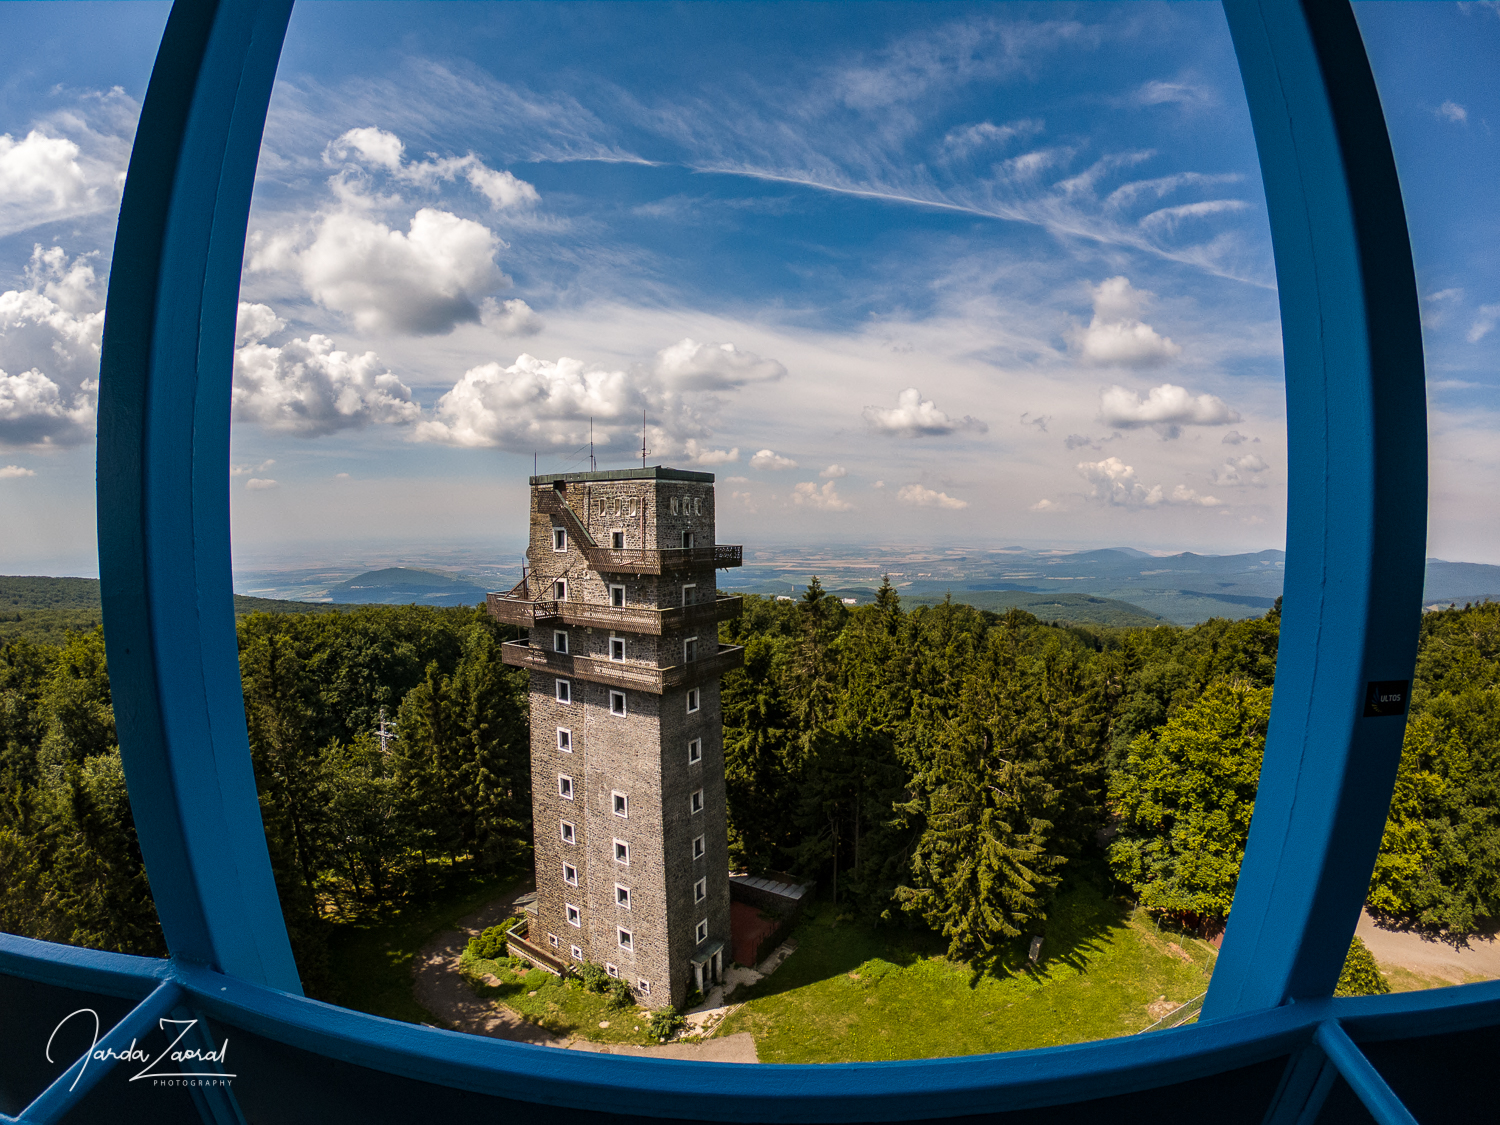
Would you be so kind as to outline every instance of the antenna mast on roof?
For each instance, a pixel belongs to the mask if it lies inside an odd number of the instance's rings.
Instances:
[[[647,450],[646,445],[647,423],[647,412],[643,408],[642,443],[641,453],[643,470],[646,466]]]

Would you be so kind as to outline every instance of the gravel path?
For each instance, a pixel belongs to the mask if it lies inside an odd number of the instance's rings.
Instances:
[[[1500,945],[1493,936],[1471,938],[1468,949],[1455,949],[1449,945],[1418,934],[1380,929],[1366,911],[1361,917],[1356,932],[1379,963],[1396,965],[1427,976],[1437,976],[1460,984],[1478,977],[1489,979],[1500,978]]]
[[[535,889],[530,881],[514,887],[510,893],[459,921],[457,929],[439,935],[421,949],[414,960],[414,994],[419,1003],[452,1030],[521,1042],[599,1053],[717,1062],[758,1063],[754,1037],[748,1032],[722,1038],[649,1047],[594,1043],[586,1040],[560,1037],[522,1019],[504,1006],[480,998],[467,986],[459,970],[460,957],[470,938],[513,915],[517,901]]]

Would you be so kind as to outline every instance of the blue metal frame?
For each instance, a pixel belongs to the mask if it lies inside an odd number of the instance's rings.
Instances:
[[[1266,1121],[1313,1121],[1339,1074],[1377,1122],[1412,1120],[1357,1044],[1500,1026],[1500,982],[1393,997],[1330,1000],[1377,849],[1405,726],[1401,716],[1362,717],[1367,684],[1411,679],[1422,581],[1426,490],[1425,404],[1415,288],[1398,184],[1374,85],[1348,0],[1225,0],[1260,150],[1277,262],[1286,353],[1290,452],[1287,574],[1277,686],[1255,820],[1223,951],[1198,1025],[1147,1036],[1005,1055],[844,1066],[753,1068],[563,1052],[395,1023],[302,998],[266,853],[244,723],[230,585],[227,461],[233,327],[254,165],[291,0],[177,0],[168,23],[142,114],[122,207],[107,304],[99,428],[99,542],[108,652],[121,747],[139,835],[172,959],[159,962],[0,936],[0,976],[142,1001],[110,1034],[124,1040],[168,1009],[187,1008],[223,1026],[321,1058],[476,1094],[597,1114],[746,1121],[865,1121],[939,1118],[1086,1102],[1289,1058]],[[19,1120],[57,1121],[82,1095],[63,1089],[80,1059]],[[244,1119],[232,1099],[196,1103],[205,1120]]]

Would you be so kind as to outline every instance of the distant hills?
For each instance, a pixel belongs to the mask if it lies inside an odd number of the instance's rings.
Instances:
[[[415,568],[393,567],[364,573],[328,588],[328,597],[332,602],[342,604],[422,604],[442,606],[474,605],[484,602],[488,591],[466,579]]]

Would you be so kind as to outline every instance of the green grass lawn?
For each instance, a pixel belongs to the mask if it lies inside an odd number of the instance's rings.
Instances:
[[[529,967],[523,962],[508,957],[494,960],[475,958],[466,952],[462,962],[463,974],[477,996],[503,1004],[528,1021],[560,1036],[575,1036],[597,1042],[646,1046],[658,1043],[647,1031],[648,1011],[634,1004],[624,1009],[612,1007],[607,996],[587,991],[576,977],[564,981],[544,970]]]
[[[1040,1047],[1133,1034],[1155,1022],[1152,1005],[1182,1004],[1205,991],[1216,953],[1205,941],[1159,932],[1143,911],[1132,912],[1088,884],[1066,891],[1053,906],[1041,962],[1034,971],[1026,969],[1019,944],[1012,975],[975,978],[969,967],[948,961],[940,938],[842,921],[824,904],[796,930],[797,951],[777,972],[739,995],[748,1001],[719,1027],[718,1035],[753,1032],[761,1062],[790,1063],[869,1061],[962,1055]]]
[[[511,890],[520,881],[514,874],[484,876],[459,870],[444,887],[423,901],[384,912],[379,919],[334,923],[328,944],[331,996],[319,997],[348,1008],[406,1022],[442,1025],[441,1021],[414,999],[412,970],[415,954],[436,935],[455,928],[458,920]]]

